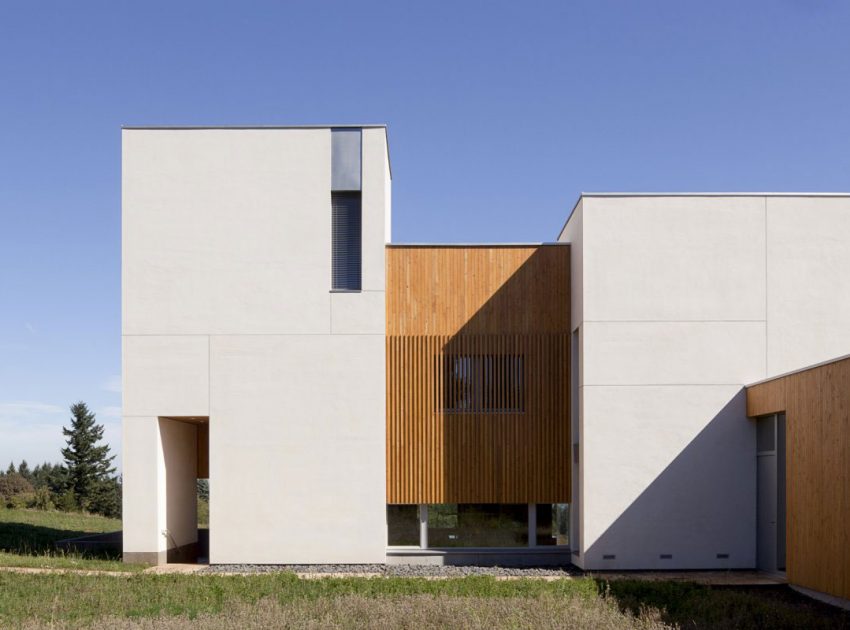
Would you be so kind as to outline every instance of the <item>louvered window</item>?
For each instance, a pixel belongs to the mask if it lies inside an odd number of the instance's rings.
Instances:
[[[443,359],[443,408],[445,412],[484,413],[524,412],[524,390],[523,357],[519,355],[445,355]]]
[[[361,192],[332,192],[332,290],[357,291],[361,290],[361,249],[362,227]]]

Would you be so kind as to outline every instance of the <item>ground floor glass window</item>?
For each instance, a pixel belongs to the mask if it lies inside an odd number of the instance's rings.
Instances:
[[[428,506],[428,545],[432,548],[459,547],[523,547],[528,545],[528,504],[433,504]]]
[[[570,516],[569,509],[569,504],[536,504],[536,546],[565,546],[569,545]]]
[[[388,542],[389,546],[420,546],[420,538],[419,511],[418,505],[387,505]]]

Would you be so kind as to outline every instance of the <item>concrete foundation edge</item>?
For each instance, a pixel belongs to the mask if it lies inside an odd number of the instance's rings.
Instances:
[[[167,560],[167,551],[143,552],[129,552],[125,551],[122,555],[123,562],[130,564],[148,564],[155,565],[166,564]]]
[[[471,550],[455,551],[433,550],[397,550],[387,551],[386,564],[393,565],[470,566],[531,567],[562,567],[571,565],[571,556],[569,550],[551,550],[541,551],[525,549],[519,550]]]
[[[803,587],[791,584],[791,588],[802,594],[817,600],[846,610],[850,610],[850,600],[828,594]]]

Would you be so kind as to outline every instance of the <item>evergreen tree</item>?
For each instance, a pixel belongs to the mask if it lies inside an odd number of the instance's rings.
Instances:
[[[32,484],[37,488],[45,487],[52,493],[59,495],[63,493],[67,484],[66,481],[66,472],[61,465],[46,463],[36,466],[32,472]]]
[[[89,507],[90,511],[112,518],[120,518],[122,505],[122,491],[120,478],[116,477],[108,477],[96,483],[90,502]]]
[[[209,502],[209,479],[197,479],[196,484],[197,492],[197,496],[200,500],[204,501]]]
[[[95,414],[90,411],[84,402],[78,402],[70,407],[72,416],[70,429],[63,427],[63,433],[66,437],[67,447],[62,449],[62,453],[67,471],[67,487],[75,499],[77,506],[88,509],[105,483],[116,469],[111,465],[114,456],[109,455],[109,445],[98,445],[103,436],[103,425],[95,424]]]
[[[32,483],[32,471],[30,470],[26,460],[22,460],[18,467],[18,474],[19,474],[28,481]]]
[[[17,472],[15,467],[14,462],[10,462],[9,466],[7,469],[6,474],[14,474]]]

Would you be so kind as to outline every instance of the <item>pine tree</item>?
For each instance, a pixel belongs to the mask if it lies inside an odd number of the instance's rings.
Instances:
[[[28,481],[32,482],[32,471],[30,470],[26,460],[22,460],[18,467],[18,474],[19,474]]]
[[[114,457],[109,455],[109,445],[98,445],[103,436],[103,425],[95,424],[95,414],[90,411],[84,402],[78,402],[70,407],[72,416],[70,428],[62,427],[68,447],[62,449],[67,475],[68,490],[72,492],[78,507],[87,509],[95,498],[103,483],[110,478],[115,469],[111,464]]]
[[[9,466],[7,469],[6,474],[14,474],[17,472],[15,467],[14,462],[10,462]]]

